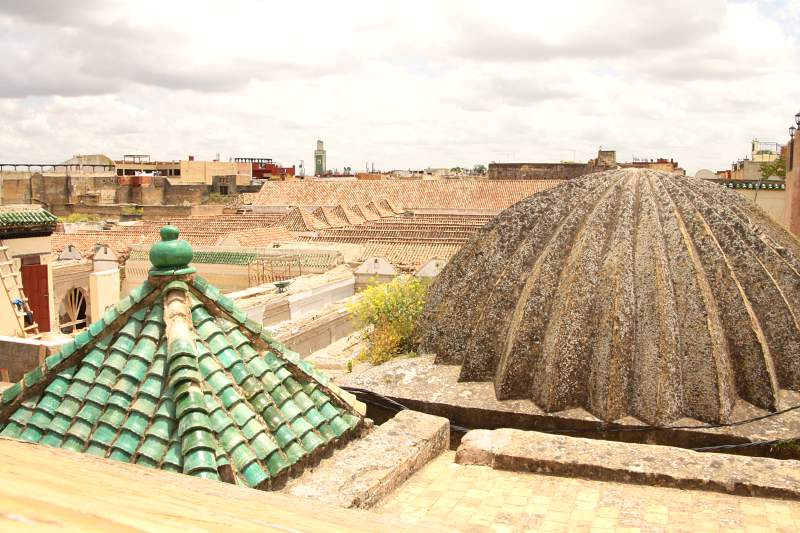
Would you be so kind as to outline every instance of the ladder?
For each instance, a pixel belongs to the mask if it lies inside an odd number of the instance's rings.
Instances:
[[[8,247],[4,245],[0,242],[0,280],[12,306],[18,322],[18,330],[22,332],[22,338],[38,338],[40,334],[37,323],[32,319],[31,324],[27,325],[25,323],[26,316],[34,317],[28,303],[28,299],[25,295],[23,289],[21,275],[19,271],[15,266],[13,259],[8,255]],[[15,300],[21,301],[21,306],[15,305]]]

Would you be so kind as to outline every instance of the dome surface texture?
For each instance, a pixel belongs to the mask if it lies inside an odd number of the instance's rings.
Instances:
[[[431,288],[421,324],[421,350],[435,353],[437,363],[461,364],[460,381],[493,381],[498,399],[529,399],[548,413],[579,407],[606,421],[632,416],[650,424],[663,424],[685,417],[711,422],[726,422],[739,399],[771,412],[780,408],[780,389],[800,390],[800,246],[797,240],[739,194],[710,182],[650,170],[630,169],[599,173],[574,180],[521,201],[492,219],[449,263]]]

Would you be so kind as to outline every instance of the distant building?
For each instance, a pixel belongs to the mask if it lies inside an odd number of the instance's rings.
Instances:
[[[326,174],[326,152],[324,148],[324,144],[322,140],[317,140],[317,148],[314,153],[315,157],[315,176],[321,176]]]
[[[252,165],[248,163],[215,160],[211,161],[196,160],[192,154],[186,160],[174,161],[152,161],[148,154],[131,154],[123,156],[123,160],[115,162],[117,176],[121,178],[120,185],[126,185],[140,181],[145,185],[148,177],[157,177],[180,178],[175,183],[187,183],[213,185],[216,178],[224,177],[233,179],[239,185],[249,185],[252,174]],[[139,180],[124,179],[128,177],[139,177]]]
[[[294,179],[296,173],[294,165],[285,167],[275,162],[270,158],[250,158],[238,157],[233,159],[235,163],[251,164],[252,179],[260,179],[281,180]]]
[[[751,143],[751,152],[750,156],[733,163],[729,178],[735,180],[748,180],[753,181],[762,179],[761,169],[764,164],[775,161],[781,156],[782,148],[780,144],[775,142],[765,142],[754,139]]]
[[[538,180],[561,179],[573,179],[590,173],[617,168],[645,168],[675,173],[681,175],[685,175],[685,171],[672,159],[668,160],[664,158],[635,160],[632,162],[618,163],[616,159],[616,152],[612,150],[599,150],[596,158],[590,160],[586,163],[564,161],[557,163],[490,163],[488,170],[487,179],[502,180]]]
[[[672,173],[682,175],[686,175],[685,170],[679,167],[678,163],[672,159],[660,158],[655,159],[645,160],[634,160],[633,162],[621,163],[619,166],[623,168],[642,168]]]

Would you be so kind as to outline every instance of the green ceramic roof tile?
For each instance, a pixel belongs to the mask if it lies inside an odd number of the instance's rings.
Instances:
[[[42,208],[31,206],[20,206],[19,208],[9,207],[0,211],[0,227],[5,228],[21,227],[44,226],[55,228],[58,218]]]
[[[77,337],[3,393],[0,407],[5,406],[5,415],[0,416],[0,435],[200,477],[220,479],[219,468],[232,473],[236,483],[252,487],[269,487],[272,480],[303,464],[318,448],[336,445],[336,440],[357,428],[363,419],[345,400],[332,397],[324,376],[272,338],[207,281],[181,267],[181,278],[164,275],[173,261],[169,247],[160,250],[157,282],[143,284]],[[53,370],[75,354],[68,369],[58,373]],[[166,295],[170,295],[170,317],[163,316]],[[259,350],[261,339],[269,343],[269,351]],[[169,239],[155,246],[171,243]]]

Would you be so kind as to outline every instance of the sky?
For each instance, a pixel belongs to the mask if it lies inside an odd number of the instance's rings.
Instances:
[[[0,162],[60,162],[76,154],[103,153],[115,158],[131,153],[151,154],[153,159],[264,157],[312,168],[316,139],[325,140],[329,168],[362,170],[368,162],[380,170],[464,166],[510,161],[543,162],[590,159],[600,147],[617,150],[617,159],[673,157],[692,174],[700,168],[722,169],[749,153],[750,140],[786,142],[794,114],[800,110],[800,0],[761,1],[685,0],[654,2],[637,0],[405,1],[400,3],[348,1],[172,0],[0,0],[0,52],[4,69],[0,85]]]

